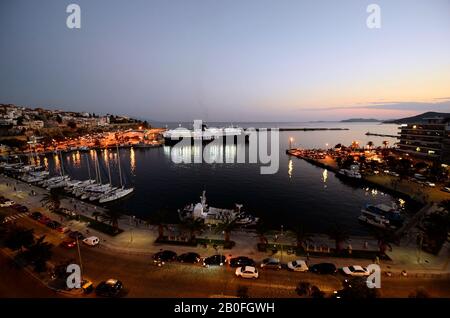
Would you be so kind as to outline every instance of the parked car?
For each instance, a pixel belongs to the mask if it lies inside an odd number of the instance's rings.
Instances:
[[[255,262],[252,259],[245,256],[237,256],[239,257],[232,258],[229,263],[231,267],[235,267],[250,266],[255,266]]]
[[[21,207],[22,207],[22,205],[18,203],[16,203],[10,206],[10,207],[16,210]]]
[[[15,204],[13,200],[5,200],[5,201],[0,203],[0,207],[10,207]]]
[[[40,223],[45,225],[53,220],[51,220],[51,219],[45,216],[43,216],[37,221]]]
[[[426,181],[425,184],[426,185],[430,187],[434,187],[437,185],[435,183],[428,181]]]
[[[19,213],[20,212],[24,213],[29,211],[29,209],[25,206],[21,206],[16,209]]]
[[[43,215],[39,212],[38,211],[31,213],[30,216],[32,219],[37,220],[41,219]]]
[[[73,239],[83,240],[85,238],[83,234],[81,232],[77,231],[73,231],[69,233],[69,237]]]
[[[305,261],[303,260],[294,260],[296,261],[288,262],[287,265],[288,269],[293,270],[291,271],[303,272],[308,271],[308,267]]]
[[[235,272],[236,277],[249,278],[255,279],[259,277],[259,275],[258,271],[255,267],[251,266],[241,266],[243,267],[238,267]]]
[[[83,280],[81,283],[81,287],[83,291],[84,294],[88,294],[92,292],[94,290],[94,286],[92,282],[88,280]]]
[[[76,241],[71,239],[72,240],[67,240],[63,241],[60,245],[65,248],[70,249],[76,247]]]
[[[97,295],[99,296],[108,297],[115,297],[119,296],[123,288],[123,286],[122,282],[116,279],[108,279],[107,281],[103,281],[99,284],[95,290]]]
[[[184,263],[196,263],[200,262],[201,259],[199,254],[192,252],[187,252],[189,253],[180,254],[182,255],[178,256],[178,261]]]
[[[62,225],[59,222],[55,221],[50,221],[46,223],[46,226],[52,229],[56,229],[60,227]]]
[[[63,225],[57,228],[58,233],[59,232],[62,233],[66,233],[70,231],[70,228],[66,226]]]
[[[222,255],[215,255],[208,257],[203,260],[203,264],[206,268],[207,267],[214,265],[219,266],[223,266],[226,262],[226,257]]]
[[[450,187],[444,187],[440,189],[442,190],[441,191],[450,193]]]
[[[274,269],[279,270],[283,267],[282,266],[279,259],[275,258],[267,258],[263,260],[260,266],[261,268]]]
[[[370,275],[369,271],[365,268],[361,266],[357,265],[351,265],[353,266],[344,267],[342,268],[342,272],[347,275],[352,276],[366,276]]]
[[[174,252],[169,250],[165,250],[157,253],[153,255],[153,261],[156,263],[160,263],[164,264],[166,262],[175,261],[177,258],[177,254]]]
[[[92,237],[84,238],[82,242],[87,245],[90,246],[97,246],[99,243],[100,242],[98,237],[94,236],[90,236]]]
[[[335,265],[331,263],[320,263],[314,265],[309,268],[309,271],[319,274],[335,274],[337,271],[337,269]]]

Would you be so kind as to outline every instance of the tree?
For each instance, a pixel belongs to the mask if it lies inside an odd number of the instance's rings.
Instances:
[[[353,277],[346,281],[343,289],[337,292],[339,293],[336,295],[343,299],[371,299],[379,297],[379,292],[377,288],[368,288],[367,283],[365,278],[357,277]]]
[[[298,224],[298,225],[292,228],[291,229],[291,230],[295,237],[297,246],[297,249],[300,249],[305,250],[305,247],[307,243],[312,242],[311,235],[305,231],[303,226],[300,224]]]
[[[162,208],[151,214],[147,217],[147,221],[149,224],[158,226],[158,238],[156,239],[162,239],[164,236],[164,229],[166,225],[168,218],[168,211],[166,208]]]
[[[5,246],[15,251],[17,250],[21,250],[30,246],[34,243],[34,234],[33,236],[34,231],[31,229],[27,229],[20,227],[15,226],[6,231],[6,235],[5,242]]]
[[[236,218],[227,217],[222,222],[217,225],[216,231],[219,233],[224,233],[224,239],[226,243],[230,243],[230,238],[231,232],[237,228],[238,226],[238,222],[237,224],[238,219]]]
[[[52,249],[53,245],[49,243],[44,241],[45,239],[45,235],[39,238],[35,243],[30,246],[27,251],[23,252],[24,258],[29,262],[34,265],[35,271],[40,272],[45,271],[46,267],[46,262],[51,259],[52,253]]]
[[[54,188],[50,190],[50,192],[45,194],[44,196],[40,201],[47,207],[51,210],[56,211],[60,210],[61,201],[64,197],[64,193],[62,189],[60,188]]]
[[[446,211],[448,212],[446,213],[450,213],[450,200],[446,200],[442,201],[439,205],[441,207]]]
[[[117,209],[109,209],[99,215],[101,221],[104,222],[111,224],[115,231],[116,232],[118,232],[119,228],[119,222],[123,217],[123,213]]]
[[[392,250],[392,247],[390,243],[391,242],[393,241],[393,235],[386,232],[378,231],[375,233],[375,237],[377,238],[380,255],[382,256],[386,255],[386,251],[389,250],[393,251]]]
[[[206,226],[203,220],[199,218],[189,218],[183,222],[182,226],[189,231],[190,235],[190,241],[191,241],[195,240],[196,234],[200,234],[205,230]]]
[[[268,244],[268,239],[267,241],[266,234],[268,233],[269,229],[264,222],[261,219],[257,222],[255,230],[261,244]]]
[[[328,236],[332,239],[335,240],[336,252],[338,252],[342,250],[342,243],[345,243],[349,237],[347,233],[342,226],[339,226],[335,224],[333,226],[329,228],[328,232]]]
[[[298,295],[302,297],[303,296],[315,298],[324,298],[324,292],[323,292],[316,286],[308,282],[299,282],[296,288],[296,291]]]
[[[374,145],[374,144],[372,141],[368,141],[367,145],[369,149],[370,151]]]
[[[382,142],[382,143],[385,149],[386,147],[387,149],[388,144],[389,146],[389,141],[385,140],[383,141]]]

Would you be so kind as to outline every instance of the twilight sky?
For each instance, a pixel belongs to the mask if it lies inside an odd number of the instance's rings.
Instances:
[[[394,118],[412,115],[429,110],[450,111],[450,0],[309,0],[121,0],[42,0],[38,1],[0,0],[0,102],[27,106],[130,115],[158,121],[189,121],[196,118],[212,121],[285,121],[336,120],[352,117]],[[73,30],[66,28],[66,5],[77,2],[81,8],[82,29]],[[381,8],[382,29],[368,29],[366,6],[376,2]]]

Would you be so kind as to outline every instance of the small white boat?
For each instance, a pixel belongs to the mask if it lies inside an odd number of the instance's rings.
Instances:
[[[99,203],[107,203],[113,201],[118,200],[127,196],[134,192],[134,188],[130,188],[126,189],[118,189],[108,194],[104,195],[99,199]]]

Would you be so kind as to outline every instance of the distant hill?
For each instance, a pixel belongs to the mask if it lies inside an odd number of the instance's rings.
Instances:
[[[450,119],[450,113],[429,112],[425,112],[425,113],[418,115],[410,117],[404,118],[385,121],[382,123],[389,123],[402,124],[415,123],[426,122],[425,118],[441,117]]]
[[[352,118],[350,119],[342,120],[339,122],[380,122],[380,120],[374,119],[358,118]]]

